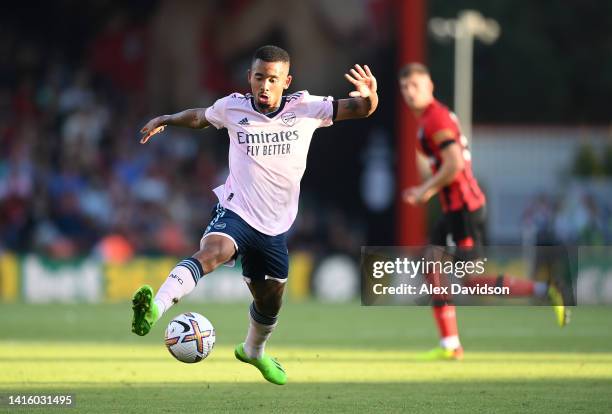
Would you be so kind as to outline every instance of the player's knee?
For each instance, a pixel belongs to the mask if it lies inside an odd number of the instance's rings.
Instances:
[[[201,250],[196,253],[193,257],[200,261],[205,274],[209,273],[216,269],[216,268],[230,260],[233,256],[235,252],[233,246],[229,246],[219,243],[212,243],[204,246]]]
[[[219,255],[215,255],[210,252],[206,253],[195,257],[201,262],[205,275],[211,272],[224,263],[223,261],[219,259]]]
[[[204,274],[210,273],[218,266],[215,261],[213,256],[212,256],[206,252],[200,251],[192,256],[196,259],[201,263]]]

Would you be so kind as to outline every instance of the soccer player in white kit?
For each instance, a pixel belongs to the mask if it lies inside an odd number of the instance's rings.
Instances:
[[[178,263],[155,295],[151,287],[145,285],[136,291],[133,297],[132,332],[144,336],[167,309],[194,289],[200,279],[221,265],[233,262],[239,255],[242,261],[244,278],[254,298],[249,310],[250,322],[245,342],[235,348],[235,357],[258,368],[266,380],[281,385],[286,383],[287,376],[279,363],[264,352],[264,346],[276,325],[288,272],[287,234],[297,214],[301,178],[305,170],[308,150],[313,133],[317,128],[330,126],[336,121],[369,117],[378,106],[377,82],[368,66],[355,65],[345,77],[355,88],[347,99],[335,100],[331,97],[314,96],[303,90],[283,97],[283,92],[289,88],[292,78],[289,74],[290,60],[287,51],[275,46],[264,46],[255,51],[248,74],[252,94],[234,93],[218,100],[211,107],[191,109],[171,115],[164,115],[150,120],[141,130],[143,144],[168,125],[200,129],[211,125],[218,129],[226,128],[230,139],[229,160],[229,175],[224,185],[214,189],[219,201],[201,240],[199,251]]]

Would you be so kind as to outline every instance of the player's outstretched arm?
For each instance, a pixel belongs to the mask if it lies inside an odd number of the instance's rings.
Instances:
[[[189,109],[172,115],[164,115],[154,118],[147,122],[140,132],[143,134],[140,143],[144,144],[154,135],[163,131],[166,125],[185,127],[195,129],[199,129],[204,128],[210,125],[205,116],[205,108],[197,108],[193,109]]]
[[[338,108],[336,118],[337,121],[341,120],[363,118],[367,117],[375,111],[378,105],[377,82],[369,67],[366,64],[363,68],[357,64],[350,70],[350,74],[345,74],[345,78],[354,85],[355,90],[350,93],[351,98],[338,100]]]

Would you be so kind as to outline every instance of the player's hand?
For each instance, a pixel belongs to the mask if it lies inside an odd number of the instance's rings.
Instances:
[[[412,205],[418,205],[427,203],[434,193],[426,188],[419,186],[411,187],[404,190],[402,194],[403,201]]]
[[[139,143],[144,144],[154,135],[159,133],[163,131],[165,127],[164,119],[160,116],[153,119],[149,121],[145,125],[140,131],[143,135]]]
[[[350,74],[346,73],[345,78],[354,85],[355,89],[356,90],[349,93],[350,97],[358,97],[367,98],[377,92],[377,81],[367,65],[362,68],[359,64],[355,64],[354,68],[350,69]]]

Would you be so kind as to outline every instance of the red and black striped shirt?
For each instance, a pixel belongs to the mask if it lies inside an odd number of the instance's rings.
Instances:
[[[444,212],[457,211],[465,208],[469,211],[475,211],[486,203],[485,197],[473,175],[471,163],[471,154],[468,147],[467,138],[461,133],[457,117],[444,105],[435,99],[425,110],[418,120],[418,139],[421,151],[429,158],[430,164],[433,174],[439,169],[442,163],[441,150],[449,145],[461,145],[464,162],[464,169],[459,172],[451,183],[443,188],[439,193],[442,208]],[[444,129],[453,132],[454,137],[438,143],[433,140],[434,135]]]

